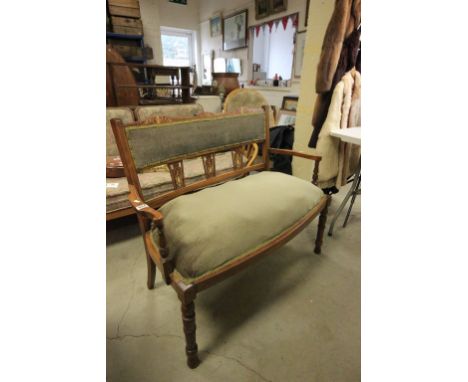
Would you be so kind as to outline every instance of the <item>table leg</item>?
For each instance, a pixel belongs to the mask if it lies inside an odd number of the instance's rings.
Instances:
[[[349,208],[346,216],[342,228],[346,227],[347,222],[349,218],[351,211],[357,195],[360,195],[360,189],[359,189],[361,178],[359,174],[359,178],[358,183],[356,187],[356,189],[353,193],[353,194]]]
[[[351,187],[344,199],[340,205],[331,222],[328,233],[328,236],[332,236],[335,223],[345,206],[351,196],[353,196],[353,198],[348,215],[349,215],[351,209],[360,184],[361,165],[361,161],[359,158],[359,162],[354,175],[354,179]],[[348,216],[346,219],[347,220]]]

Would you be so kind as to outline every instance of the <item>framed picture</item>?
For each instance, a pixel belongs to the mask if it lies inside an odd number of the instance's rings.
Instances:
[[[221,35],[222,33],[222,22],[221,15],[217,15],[211,18],[210,19],[210,33],[211,37],[216,37]]]
[[[248,10],[247,9],[231,15],[223,19],[223,50],[225,51],[243,48],[247,47],[247,32],[248,14]]]
[[[296,112],[282,109],[280,109],[278,113],[277,120],[277,125],[280,126],[289,125],[294,126],[295,124],[296,116]]]
[[[238,58],[228,58],[226,64],[226,72],[238,73],[239,75],[242,74],[241,67],[241,60]]]
[[[296,32],[295,37],[294,53],[293,62],[293,66],[294,78],[301,78],[301,76],[303,61],[305,45],[306,31],[302,31],[300,32]]]
[[[255,0],[255,16],[256,20],[264,18],[270,14],[269,0]]]
[[[287,10],[287,0],[269,0],[270,2],[270,11],[271,13],[275,13],[282,12]]]
[[[297,96],[284,96],[283,99],[281,109],[288,111],[291,111],[295,112],[297,110],[298,98]]]

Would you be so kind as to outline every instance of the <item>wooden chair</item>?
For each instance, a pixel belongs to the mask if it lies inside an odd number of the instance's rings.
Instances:
[[[268,109],[264,107],[264,112],[247,114],[216,116],[194,120],[142,126],[123,125],[121,121],[114,118],[111,122],[128,181],[130,192],[129,199],[137,215],[145,246],[148,266],[147,285],[150,290],[154,288],[156,266],[161,272],[165,282],[174,288],[182,304],[182,315],[186,344],[187,365],[194,369],[199,363],[196,333],[194,300],[198,293],[236,273],[294,237],[311,221],[319,215],[318,228],[315,244],[315,253],[320,255],[329,199],[316,185],[320,157],[290,150],[274,149],[269,148]],[[137,173],[146,167],[167,164],[170,170],[174,189],[152,200],[152,205],[160,206],[156,210],[145,203]],[[312,183],[284,174],[269,171],[269,157],[271,153],[297,156],[315,161]],[[205,171],[205,179],[185,185],[183,160],[201,156]],[[232,151],[233,169],[219,174],[216,169],[216,153]],[[263,144],[260,158],[245,158],[243,148],[247,145]],[[249,172],[260,172],[248,176]]]

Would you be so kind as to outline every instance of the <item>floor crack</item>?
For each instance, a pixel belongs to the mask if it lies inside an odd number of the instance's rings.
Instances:
[[[208,354],[231,360],[237,363],[244,368],[255,374],[263,380],[267,382],[272,382],[272,381],[268,379],[255,370],[246,365],[238,359],[233,357],[228,356],[219,354],[204,350],[200,350],[199,353],[204,352]]]
[[[119,338],[120,326],[122,324],[124,319],[128,312],[132,301],[135,295],[135,289],[136,279],[134,275],[134,271],[137,263],[138,261],[138,256],[135,256],[135,260],[132,266],[132,272],[131,270],[132,278],[132,291],[131,296],[127,304],[127,306],[119,321],[117,325],[116,338]]]
[[[127,334],[122,336],[108,337],[106,338],[111,341],[116,340],[122,340],[129,337],[132,338],[142,338],[146,337],[165,338],[163,337],[177,338],[185,341],[184,337],[179,335],[171,334],[163,334],[159,335],[155,333],[151,333],[147,334]],[[259,377],[264,381],[269,382],[274,382],[268,379],[255,370],[241,362],[239,359],[232,357],[211,352],[206,350],[200,350],[199,353],[206,353],[215,356],[227,359],[235,362],[247,370],[255,374]]]
[[[154,333],[151,333],[147,334],[136,334],[138,335],[128,334],[120,336],[111,337],[107,337],[108,340],[122,340],[128,337],[133,338],[153,337],[158,338],[170,337],[174,338],[178,338],[183,340],[185,339],[181,336],[172,334],[165,334],[159,335]]]

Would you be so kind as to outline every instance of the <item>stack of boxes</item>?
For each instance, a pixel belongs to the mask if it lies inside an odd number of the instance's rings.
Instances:
[[[112,32],[123,36],[108,36],[107,41],[118,52],[123,56],[125,60],[132,62],[142,63],[153,58],[153,52],[151,47],[144,46],[143,41],[143,27],[141,19],[139,0],[107,0],[108,10]]]
[[[108,0],[108,8],[111,19],[112,29],[114,33],[136,35],[143,35],[143,29],[140,12],[139,1],[137,0]]]

